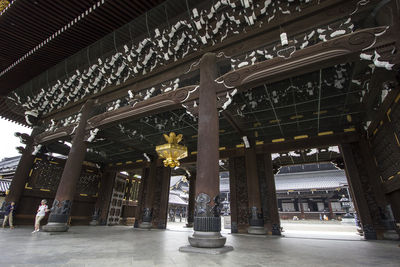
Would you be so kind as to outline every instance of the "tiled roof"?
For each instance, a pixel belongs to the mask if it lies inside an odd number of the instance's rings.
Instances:
[[[1,161],[0,162],[0,175],[10,173],[14,173],[18,165],[21,156],[14,156],[16,157],[5,158]]]
[[[275,182],[277,191],[282,190],[291,190],[314,189],[323,189],[336,188],[348,185],[347,179],[344,170],[329,170],[327,171],[307,172],[297,173],[279,174],[275,175]]]
[[[228,192],[230,191],[229,182],[229,178],[221,178],[220,181],[220,191],[223,192]]]
[[[0,192],[6,192],[8,190],[11,183],[11,181],[4,180],[0,180]]]
[[[171,187],[176,184],[181,180],[182,176],[171,176],[170,185]]]
[[[182,205],[187,205],[188,203],[179,196],[175,194],[169,194],[169,204]]]

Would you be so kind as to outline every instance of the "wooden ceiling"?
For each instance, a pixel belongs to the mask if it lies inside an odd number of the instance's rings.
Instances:
[[[85,1],[77,0],[62,1],[34,0],[30,1],[15,1],[0,17],[0,116],[21,124],[26,124],[21,112],[14,112],[15,107],[9,107],[3,99],[7,94],[57,64],[139,16],[163,2],[163,0],[121,0],[117,1],[97,0],[89,0]],[[61,32],[50,41],[45,41],[50,37],[65,27],[69,28]],[[29,52],[45,42],[47,42],[32,53]],[[69,27],[69,23],[76,20],[78,21]],[[97,9],[92,9],[95,4]]]
[[[250,91],[240,92],[234,96],[233,103],[219,116],[220,144],[221,149],[232,149],[238,146],[243,148],[243,141],[242,136],[246,136],[254,142],[270,143],[280,139],[306,138],[315,136],[336,134],[354,130],[362,126],[365,111],[360,104],[362,92],[362,88],[359,84],[352,82],[354,68],[354,64],[341,64],[296,77],[254,88]],[[189,154],[197,150],[197,120],[187,113],[185,109],[180,108],[125,122],[110,126],[99,131],[94,142],[89,144],[89,151],[93,157],[87,159],[96,162],[114,163],[141,160],[145,160],[144,154],[156,156],[155,147],[166,142],[162,136],[171,132],[183,134],[184,138],[182,143],[188,147]],[[332,155],[329,151],[308,154],[303,151],[304,155],[282,157],[280,165],[297,163],[329,161]],[[339,83],[336,76],[344,78]],[[225,117],[225,111],[230,115]],[[370,76],[365,75],[365,80]]]
[[[59,62],[72,55],[151,9],[164,0],[139,0],[99,1],[91,0],[85,1],[77,0],[61,1],[33,0],[31,1],[16,1],[0,18],[0,74],[0,95],[5,95]],[[4,73],[4,71],[33,49],[42,43],[65,26],[68,28],[21,61],[12,68]],[[68,24],[87,12],[82,18],[69,27]]]

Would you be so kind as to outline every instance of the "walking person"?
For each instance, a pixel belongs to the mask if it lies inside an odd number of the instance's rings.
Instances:
[[[10,229],[14,229],[13,222],[13,217],[15,213],[15,202],[11,202],[11,204],[6,207],[5,214],[2,226],[2,228],[5,228],[6,222],[8,221],[10,228]]]
[[[43,199],[37,211],[37,213],[35,219],[35,228],[33,232],[31,233],[35,233],[39,231],[40,229],[40,223],[41,221],[45,216],[47,214],[45,213],[50,211],[48,208],[47,204],[47,200]]]

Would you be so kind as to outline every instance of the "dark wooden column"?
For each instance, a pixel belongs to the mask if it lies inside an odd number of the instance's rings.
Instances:
[[[330,219],[333,219],[334,217],[332,208],[332,204],[330,199],[327,199],[328,205],[329,215]]]
[[[206,53],[202,58],[200,62],[199,112],[198,135],[197,151],[198,149],[197,160],[196,199],[196,212],[194,220],[194,235],[188,238],[191,246],[198,247],[223,247],[227,238],[220,236],[221,224],[220,216],[219,183],[219,120],[218,116],[216,91],[218,84],[214,81],[218,76],[216,61],[216,55],[212,53]]]
[[[346,175],[347,175],[350,188],[353,194],[353,199],[356,204],[360,218],[361,225],[362,231],[363,229],[365,239],[377,239],[376,231],[373,226],[373,222],[371,216],[368,206],[367,200],[365,198],[360,178],[359,172],[356,165],[351,145],[349,144],[342,144],[340,147],[341,151],[345,164]]]
[[[11,183],[9,190],[9,194],[6,196],[5,201],[6,203],[15,202],[18,204],[24,189],[30,171],[33,165],[34,160],[35,156],[32,153],[34,149],[33,142],[33,138],[26,134],[18,134],[18,135],[26,145],[22,152],[22,155]]]
[[[85,140],[87,120],[89,119],[94,104],[94,100],[88,100],[83,106],[79,123],[72,141],[72,145],[62,175],[53,204],[51,213],[50,214],[47,225],[42,228],[46,231],[52,231],[56,232],[68,230],[67,222],[69,217],[77,183],[79,179],[87,147]]]
[[[373,157],[374,157],[373,153],[370,148],[369,144],[365,137],[363,136],[358,144],[362,157],[363,155],[363,160],[366,169],[369,175],[367,176],[375,197],[375,200],[379,207],[384,210],[388,202],[385,199],[385,195],[379,171]]]
[[[299,197],[298,199],[298,203],[301,214],[300,217],[301,219],[305,219],[304,210],[304,208],[303,203],[301,198]]]
[[[248,213],[248,196],[246,179],[245,164],[245,157],[230,157],[229,160],[229,172],[230,194],[230,200],[231,222],[231,233],[246,233],[249,226]]]
[[[187,215],[187,222],[186,227],[193,227],[194,217],[195,196],[196,178],[196,173],[192,173],[190,177],[189,178],[189,197]]]
[[[155,186],[155,181],[157,173],[157,161],[153,160],[150,165],[150,167],[148,171],[148,175],[145,179],[147,180],[143,189],[144,199],[143,198],[142,213],[141,224],[138,226],[141,228],[149,229],[152,227],[153,207],[154,192]]]
[[[139,183],[138,200],[138,204],[136,208],[134,228],[138,228],[141,222],[142,222],[142,218],[144,203],[145,190],[147,181],[148,180],[149,168],[143,168],[142,171],[141,179]]]
[[[249,226],[248,233],[253,234],[266,234],[264,227],[263,213],[261,204],[261,200],[259,180],[257,169],[257,161],[255,149],[253,144],[251,148],[245,149],[245,158],[247,189],[248,187],[248,200]]]
[[[159,229],[166,229],[167,224],[168,212],[169,193],[171,176],[171,169],[168,167],[158,167],[158,168],[160,172],[159,174],[161,181],[160,201],[158,219],[156,227]],[[158,202],[154,204],[158,205]]]
[[[391,210],[392,208],[393,215],[397,224],[400,224],[400,190],[396,190],[396,191],[391,192],[388,194],[387,195],[388,199],[391,204]],[[396,179],[400,179],[400,176],[399,178]]]
[[[238,233],[238,210],[237,193],[236,176],[235,163],[235,159],[233,158],[229,158],[229,175],[230,195],[230,205],[231,225],[231,233]]]
[[[281,235],[280,220],[278,208],[277,203],[276,191],[275,180],[274,174],[275,174],[272,162],[271,152],[264,155],[265,165],[265,176],[267,187],[267,196],[268,210],[267,208],[268,215],[269,221],[266,225],[268,232],[270,232],[274,235]]]
[[[91,225],[95,225],[99,224],[101,225],[105,225],[107,221],[107,217],[112,194],[113,190],[113,185],[116,174],[116,172],[114,171],[107,171],[107,170],[103,172],[100,182],[100,185],[99,192],[95,207],[95,214],[91,223]],[[97,214],[97,219],[96,216],[96,212]]]
[[[197,161],[196,197],[197,196],[202,193],[208,195],[211,199],[209,204],[214,206],[214,198],[219,195],[219,123],[216,99],[216,84],[214,80],[217,78],[216,58],[215,54],[207,53],[202,58],[200,64],[199,114],[198,133],[198,141],[197,148],[198,148]]]

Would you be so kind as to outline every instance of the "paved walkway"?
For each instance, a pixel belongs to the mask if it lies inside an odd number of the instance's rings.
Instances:
[[[0,260],[0,266],[140,266],[241,266],[374,266],[400,266],[400,251],[399,242],[387,241],[331,240],[307,238],[237,235],[226,234],[227,238],[227,244],[234,247],[234,251],[221,255],[212,255],[181,253],[178,248],[188,243],[187,237],[191,232],[172,230],[138,230],[131,227],[117,226],[110,227],[104,226],[91,227],[87,226],[75,226],[67,233],[52,235],[40,232],[36,234],[31,234],[32,228],[0,229],[0,241],[2,245]]]

